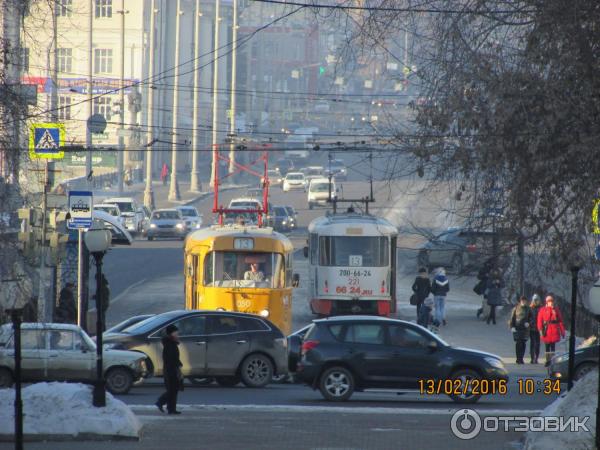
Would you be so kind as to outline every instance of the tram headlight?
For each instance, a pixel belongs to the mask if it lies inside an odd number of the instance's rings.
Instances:
[[[225,308],[219,307],[215,309],[217,310],[215,311],[226,311]]]
[[[260,311],[259,314],[261,317],[268,318],[270,314],[269,310],[268,309],[264,309]]]

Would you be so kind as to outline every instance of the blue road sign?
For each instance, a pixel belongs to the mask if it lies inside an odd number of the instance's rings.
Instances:
[[[93,203],[93,193],[90,191],[69,191],[68,201],[70,217],[67,223],[68,229],[89,229],[92,225],[93,217],[92,219]]]
[[[46,158],[49,159],[62,159],[64,156],[65,130],[64,124],[60,123],[42,123],[40,124],[33,124],[30,129],[29,140],[29,152],[32,159]]]

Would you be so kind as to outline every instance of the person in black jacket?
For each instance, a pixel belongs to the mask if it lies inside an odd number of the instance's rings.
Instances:
[[[55,311],[54,321],[60,323],[77,324],[77,307],[73,291],[74,285],[68,281],[60,292],[59,299],[59,304]]]
[[[515,343],[516,353],[516,364],[524,364],[524,356],[526,347],[526,343],[530,336],[530,332],[533,322],[531,309],[525,296],[521,296],[517,305],[513,310],[511,315],[510,324],[511,329]]]
[[[163,374],[166,391],[159,398],[155,404],[161,412],[164,412],[163,407],[166,403],[168,414],[181,414],[181,412],[176,410],[177,396],[182,383],[181,370],[182,364],[179,358],[179,346],[178,328],[172,324],[166,327],[166,336],[162,338],[163,352]]]
[[[530,328],[530,346],[531,364],[537,364],[540,352],[540,334],[537,328],[537,319],[539,311],[542,306],[541,298],[538,294],[534,294],[531,301],[530,306],[532,318],[531,322],[532,326]]]
[[[419,269],[418,274],[412,286],[412,290],[416,296],[417,302],[416,306],[417,312],[417,318],[419,318],[419,313],[424,300],[428,297],[431,292],[431,283],[426,268],[423,267]]]

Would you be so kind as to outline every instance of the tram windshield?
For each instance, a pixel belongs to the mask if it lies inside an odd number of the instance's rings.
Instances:
[[[259,253],[220,251],[207,253],[205,260],[204,285],[214,287],[266,288],[283,288],[285,284],[285,274],[284,259],[281,254],[263,252]]]
[[[387,237],[375,236],[368,237],[364,236],[319,236],[319,265],[324,266],[365,267],[383,267],[389,265],[389,241]]]

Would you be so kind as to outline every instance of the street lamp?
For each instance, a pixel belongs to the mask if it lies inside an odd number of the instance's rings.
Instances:
[[[589,295],[589,299],[588,306],[591,313],[595,315],[596,319],[600,322],[600,280],[598,280],[591,289]],[[596,434],[595,438],[596,442],[596,449],[600,448],[600,356],[598,362],[598,370],[599,368],[598,379],[597,405],[596,412]],[[598,339],[595,345],[598,345]]]
[[[570,391],[573,385],[574,371],[575,336],[577,304],[578,273],[585,262],[581,256],[576,251],[570,259],[570,267],[572,284],[571,293],[571,316],[570,325],[569,346],[568,355],[569,353],[568,376],[568,390]]]
[[[106,399],[103,372],[103,342],[102,335],[103,331],[102,316],[103,305],[102,272],[102,260],[105,253],[110,246],[112,237],[111,232],[106,229],[92,227],[85,235],[84,240],[87,248],[94,258],[96,266],[96,309],[97,313],[96,330],[96,343],[97,347],[96,368],[96,380],[93,392],[93,405],[97,407],[102,407],[106,405]]]

